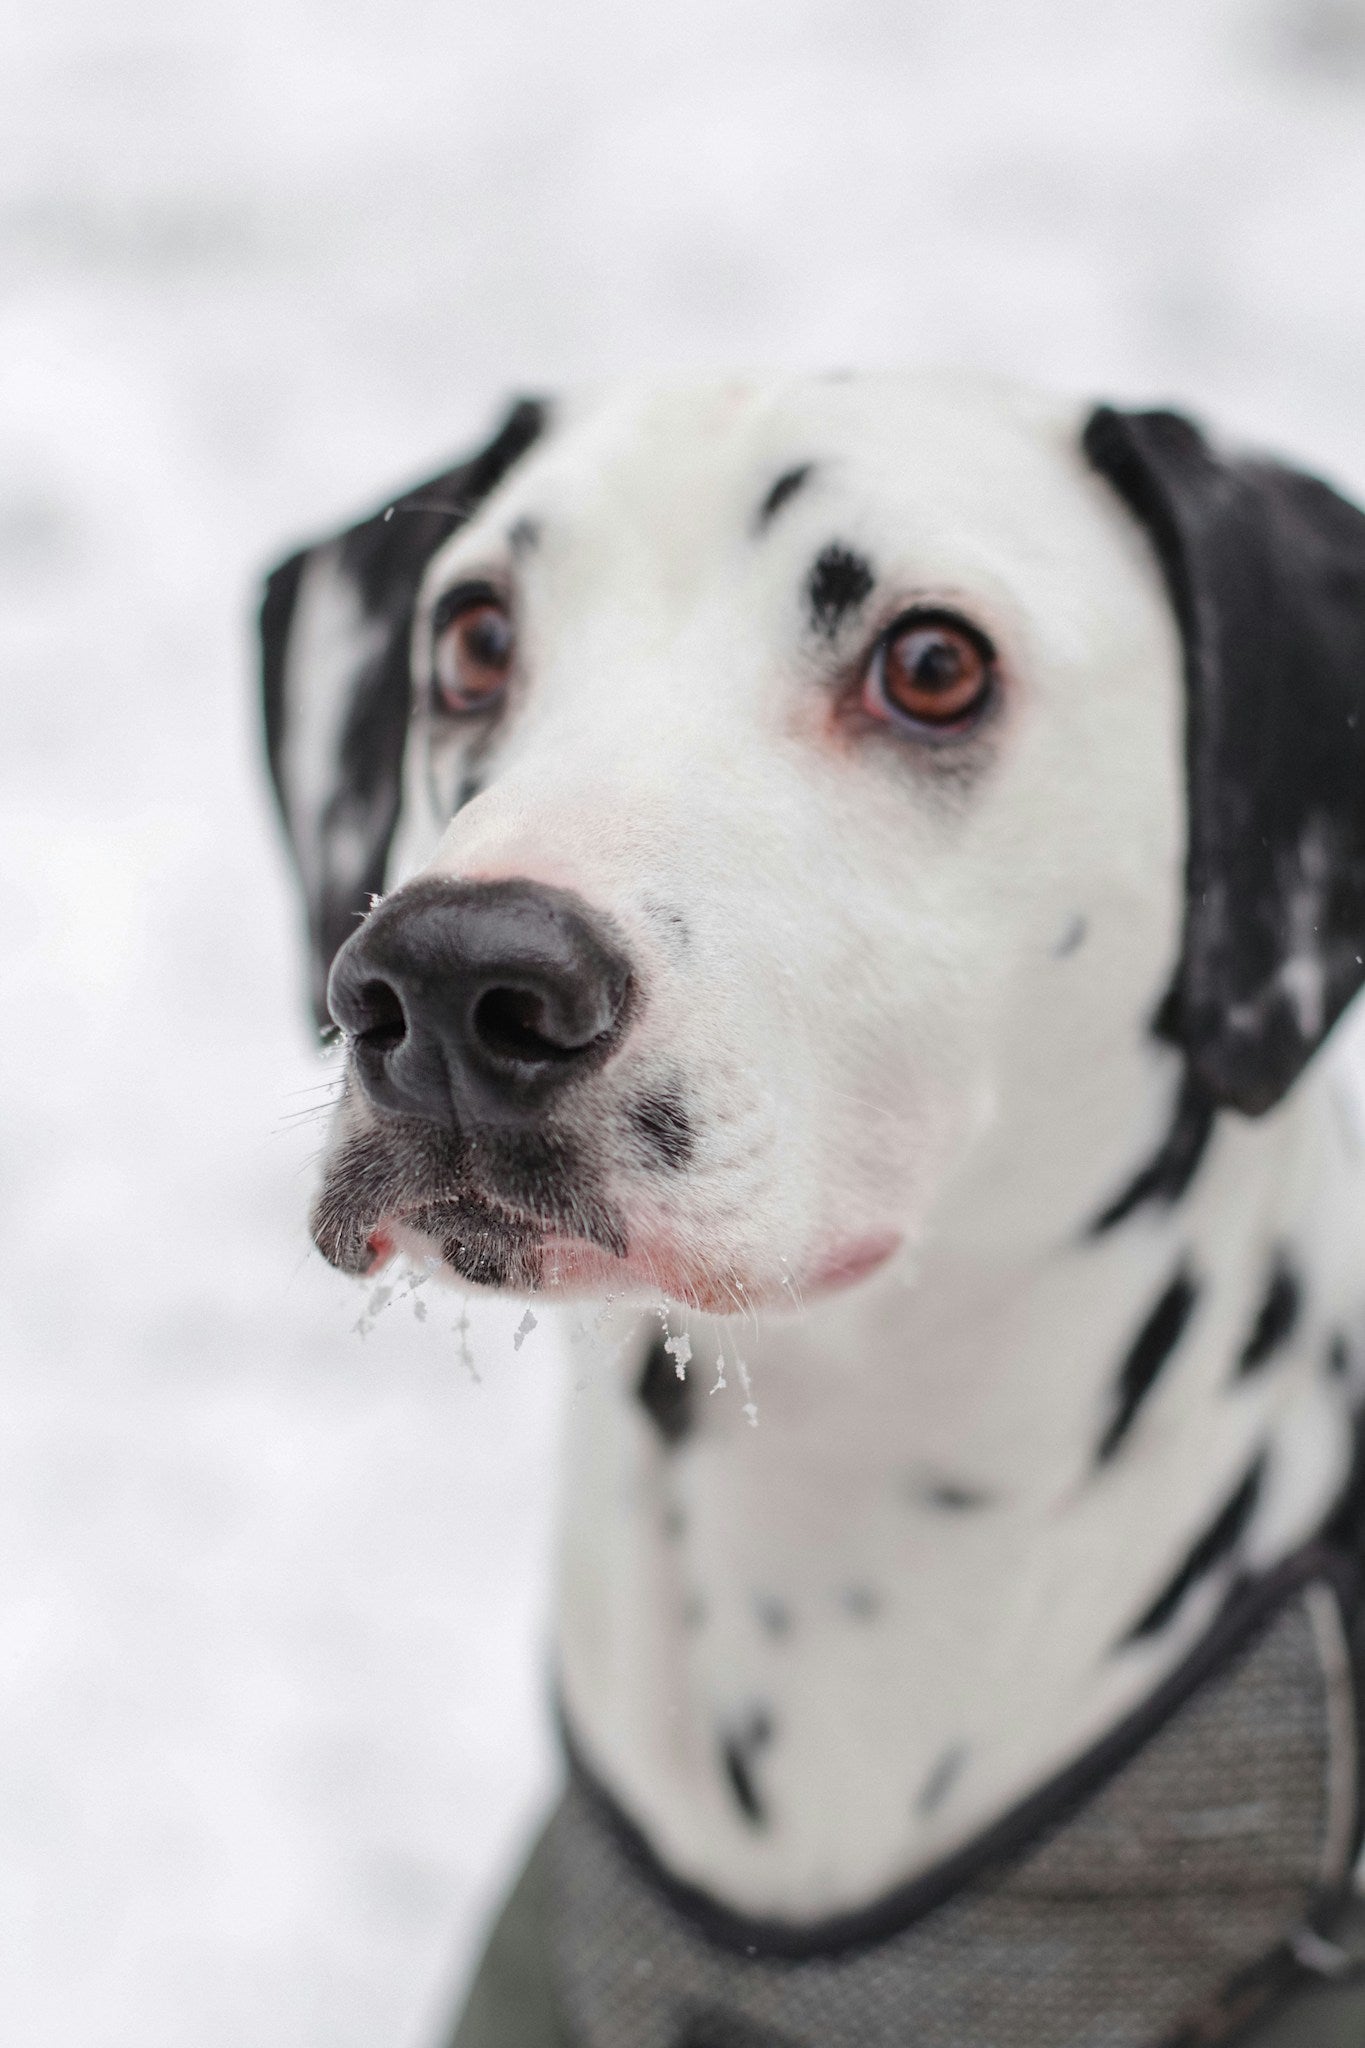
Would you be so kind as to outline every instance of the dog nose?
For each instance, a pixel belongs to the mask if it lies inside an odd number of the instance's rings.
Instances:
[[[412,883],[381,903],[337,953],[327,995],[332,1017],[351,1037],[355,1072],[375,1107],[458,1128],[532,1121],[551,1096],[602,1062],[621,1036],[631,983],[629,962],[580,898],[564,891],[520,880],[468,883],[433,878]]]

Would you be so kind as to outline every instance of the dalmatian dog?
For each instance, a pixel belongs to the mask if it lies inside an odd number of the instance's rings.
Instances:
[[[311,1221],[323,1257],[357,1277],[400,1257],[459,1284],[563,1301],[597,1351],[571,1405],[555,1677],[577,1801],[559,1855],[579,1933],[522,1920],[521,1991],[544,1963],[547,2018],[470,2019],[460,2042],[960,2044],[960,2048],[1132,2048],[1226,2038],[1285,1996],[1346,1997],[1359,1846],[1357,1415],[1365,1382],[1365,1139],[1345,1012],[1365,973],[1365,515],[1305,473],[1223,451],[1181,414],[1079,404],[961,376],[761,377],[515,405],[485,449],[276,570],[262,608],[268,755],[307,908],[316,1014],[344,1038],[344,1076]],[[1306,1875],[1283,1871],[1295,1816],[1258,1831],[1253,1811],[1289,1754],[1289,1610],[1307,1601],[1301,1697],[1324,1702],[1305,1752]],[[1186,1954],[1192,1926],[1219,1929],[1228,1870],[1195,1897],[1182,1875],[1209,1845],[1264,1866],[1279,1912]],[[1008,1943],[1040,1884],[1065,1951],[1059,2006],[1027,2007],[1047,1968]],[[1147,1854],[1174,1802],[1174,1744],[1196,1801],[1176,1849]],[[1148,1943],[1152,1997],[1128,1991],[1125,1942]],[[1165,1951],[1149,1928],[1168,1881],[1177,1906]],[[1080,1893],[1100,1905],[1090,1934],[1066,1919]],[[1090,1875],[1042,1883],[1067,1854]]]

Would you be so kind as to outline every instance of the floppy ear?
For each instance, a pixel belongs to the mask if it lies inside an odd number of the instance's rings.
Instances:
[[[1279,1101],[1365,977],[1365,515],[1316,478],[1267,461],[1225,458],[1189,420],[1171,412],[1124,413],[1102,406],[1085,426],[1084,451],[1146,528],[1164,572],[1184,642],[1189,806],[1188,890],[1183,955],[1157,1028],[1183,1047],[1194,1074],[1217,1102],[1256,1115]]]
[[[510,409],[492,440],[475,456],[389,502],[383,510],[340,534],[292,555],[268,576],[260,611],[265,730],[269,767],[307,906],[312,1004],[320,1029],[329,1025],[325,984],[333,956],[384,883],[386,861],[398,818],[403,755],[410,710],[409,633],[414,603],[424,568],[437,547],[467,519],[544,430],[548,410],[540,401],[522,400]]]

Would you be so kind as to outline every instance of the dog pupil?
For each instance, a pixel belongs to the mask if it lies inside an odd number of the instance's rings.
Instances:
[[[504,622],[494,614],[489,614],[475,620],[467,630],[466,643],[470,655],[475,663],[486,668],[498,669],[504,666],[507,658],[508,635]]]
[[[960,679],[964,665],[962,650],[953,643],[943,638],[935,638],[923,649],[914,665],[915,677],[920,686],[930,690],[945,689]]]

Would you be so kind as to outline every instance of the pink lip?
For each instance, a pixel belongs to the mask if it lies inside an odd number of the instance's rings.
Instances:
[[[902,1243],[898,1233],[886,1233],[836,1246],[816,1267],[807,1284],[810,1293],[830,1291],[851,1285],[867,1277],[887,1262]]]
[[[367,1270],[367,1277],[377,1274],[393,1255],[396,1248],[393,1237],[387,1229],[381,1226],[373,1231],[367,1241],[367,1248],[371,1255],[371,1263]]]
[[[631,1285],[632,1279],[641,1279],[650,1291],[659,1291],[699,1311],[724,1315],[745,1302],[753,1309],[791,1306],[791,1296],[784,1294],[765,1303],[758,1290],[748,1291],[734,1278],[715,1277],[704,1269],[656,1254],[642,1261],[643,1272],[633,1273],[634,1260],[619,1262],[593,1245],[551,1236],[544,1241],[548,1279],[554,1291],[578,1293]],[[794,1292],[797,1300],[846,1288],[871,1275],[894,1255],[902,1241],[898,1233],[884,1233],[835,1245]],[[373,1258],[368,1273],[375,1276],[400,1247],[392,1227],[382,1223],[372,1233],[367,1244]]]

